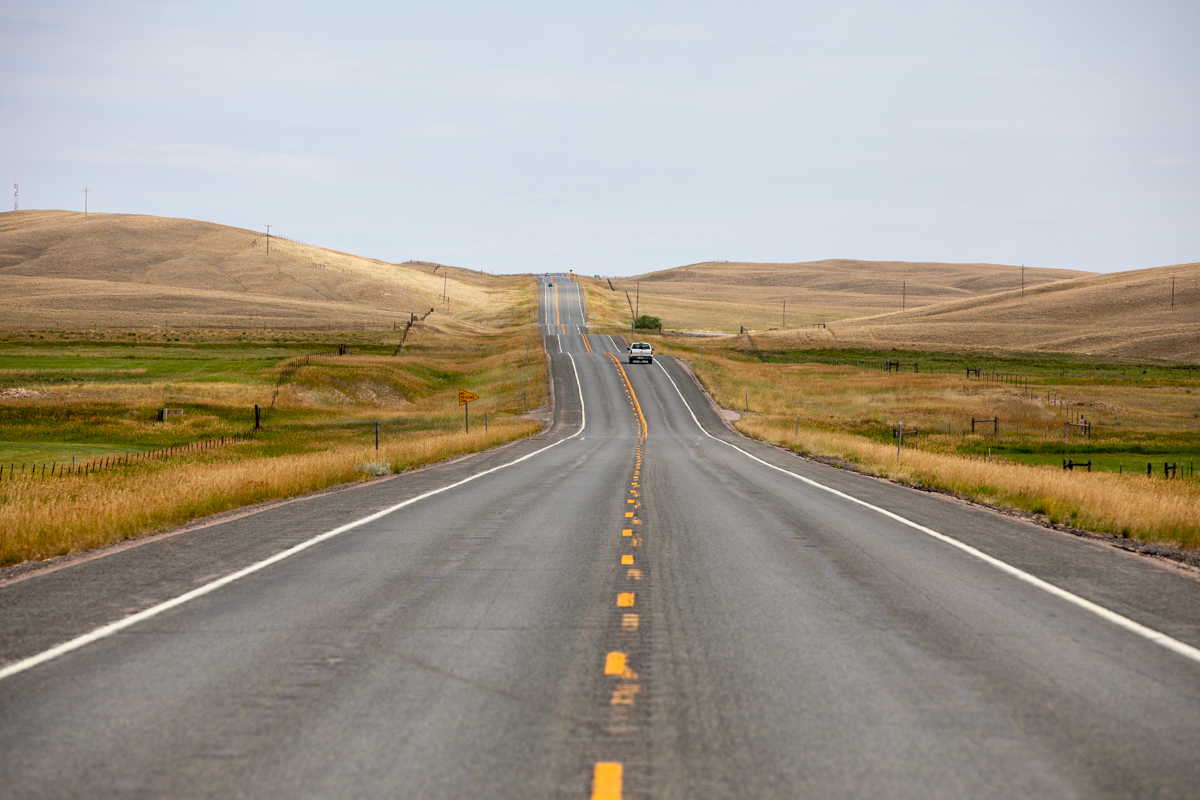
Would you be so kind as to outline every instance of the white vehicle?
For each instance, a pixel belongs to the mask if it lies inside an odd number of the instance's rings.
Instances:
[[[635,342],[630,345],[628,352],[628,363],[632,364],[639,361],[647,363],[653,363],[653,353],[651,344],[644,342]]]

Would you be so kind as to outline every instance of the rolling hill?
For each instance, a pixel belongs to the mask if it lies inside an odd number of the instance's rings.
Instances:
[[[121,214],[83,214],[63,211],[23,211],[0,214],[0,327],[21,330],[121,327],[331,329],[354,327],[388,327],[434,309],[427,324],[457,326],[486,325],[504,304],[493,303],[494,296],[520,286],[524,280],[425,263],[393,264],[271,237],[269,255],[265,234],[201,221]],[[450,302],[441,299],[444,287]]]
[[[1036,351],[1102,355],[1117,358],[1200,362],[1200,264],[1186,264],[1106,274],[1034,268],[1024,268],[1024,292],[1021,267],[987,264],[954,264],[830,260],[789,264],[708,262],[612,281],[618,291],[610,301],[628,316],[624,290],[640,293],[638,311],[661,317],[665,329],[736,332],[744,325],[761,348],[826,347],[900,348],[933,350]]]

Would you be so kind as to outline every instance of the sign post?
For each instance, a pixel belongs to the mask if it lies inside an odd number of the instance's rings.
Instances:
[[[479,399],[479,396],[467,391],[460,389],[458,392],[458,402],[460,406],[464,406],[465,431],[469,433],[469,402]]]

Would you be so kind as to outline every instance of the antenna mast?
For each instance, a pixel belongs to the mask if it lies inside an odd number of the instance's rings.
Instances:
[[[17,211],[19,207],[18,204],[18,184],[17,185],[15,175],[14,177],[14,205],[13,210]]]

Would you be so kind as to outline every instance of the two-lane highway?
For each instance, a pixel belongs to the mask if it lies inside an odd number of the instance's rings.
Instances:
[[[1200,584],[1189,574],[971,507],[798,459],[728,432],[683,366],[666,357],[649,366],[624,364],[620,339],[588,334],[581,291],[566,275],[539,277],[540,323],[551,365],[556,421],[542,436],[460,462],[303,500],[0,586],[0,787],[15,797],[1006,797],[1193,797],[1200,779],[1200,639]]]

